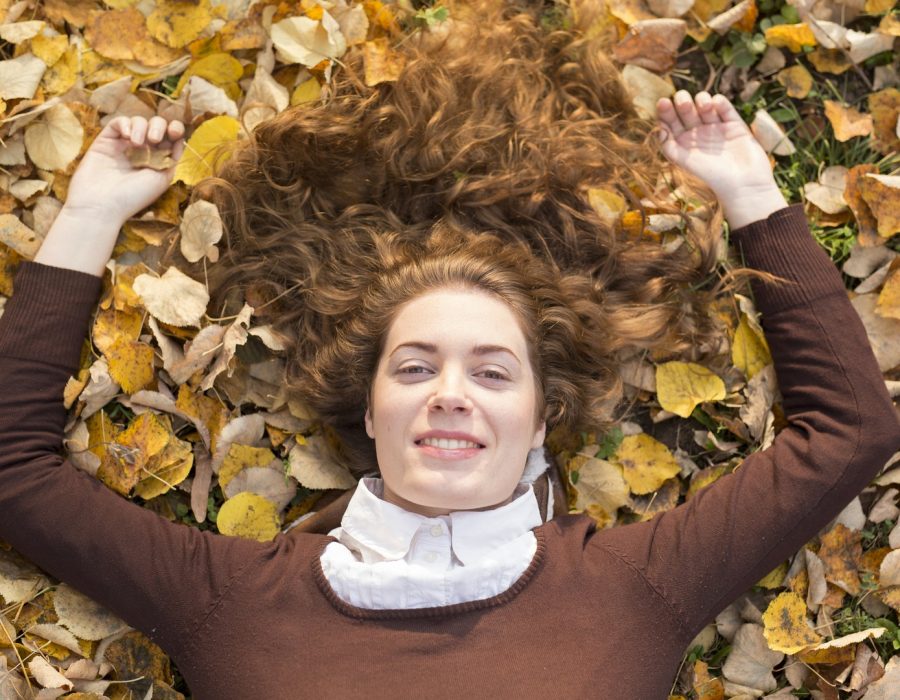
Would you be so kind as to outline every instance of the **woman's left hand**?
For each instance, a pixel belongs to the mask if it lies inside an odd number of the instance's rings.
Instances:
[[[704,181],[724,204],[755,193],[777,190],[768,156],[732,104],[725,96],[718,94],[712,97],[705,91],[698,92],[694,99],[686,90],[679,90],[672,98],[661,98],[657,103],[658,120],[664,134],[661,150],[670,161]]]

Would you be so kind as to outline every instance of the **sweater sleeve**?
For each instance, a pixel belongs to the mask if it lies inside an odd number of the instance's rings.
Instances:
[[[62,399],[65,382],[78,368],[80,351],[100,289],[101,279],[90,274],[24,261],[16,275],[14,291],[0,319],[0,536],[36,565],[84,593],[150,637],[176,659],[192,644],[195,631],[214,610],[230,583],[260,554],[262,546],[255,542],[218,535],[173,522],[128,501],[60,456],[66,413]]]
[[[752,281],[752,286],[771,353],[788,423],[767,449],[747,456],[736,470],[696,493],[689,501],[648,521],[597,532],[586,547],[605,547],[641,573],[681,625],[687,641],[725,607],[815,536],[878,474],[900,444],[900,425],[862,324],[851,304],[839,272],[811,235],[801,205],[796,204],[773,213],[768,218],[734,231],[731,238],[748,267],[767,271],[789,280],[781,285]]]

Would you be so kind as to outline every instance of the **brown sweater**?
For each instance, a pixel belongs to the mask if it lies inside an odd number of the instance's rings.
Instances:
[[[330,590],[317,559],[332,537],[292,531],[267,544],[222,536],[173,523],[118,496],[58,455],[66,414],[61,399],[65,381],[77,368],[80,350],[100,288],[100,278],[34,263],[23,263],[0,323],[0,535],[36,564],[95,599],[161,645],[177,663],[197,700],[309,698],[483,698],[614,697],[620,700],[654,700],[666,698],[688,642],[723,608],[816,535],[880,470],[900,443],[900,426],[863,330],[835,267],[811,237],[799,204],[733,233],[749,266],[774,272],[799,283],[781,290],[757,285],[755,290],[789,422],[769,449],[750,455],[736,471],[702,490],[687,503],[643,523],[597,531],[587,515],[563,515],[535,529],[539,548],[530,566],[510,590],[487,600],[413,610],[364,610],[342,603]]]

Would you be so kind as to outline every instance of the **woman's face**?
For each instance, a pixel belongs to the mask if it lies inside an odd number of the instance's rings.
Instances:
[[[375,440],[377,459],[384,483],[384,499],[406,509],[432,517],[452,511],[490,508],[507,503],[522,475],[529,450],[543,445],[545,423],[536,424],[537,395],[525,337],[511,308],[489,293],[449,287],[426,293],[403,305],[389,328],[375,374],[365,422],[368,435]]]

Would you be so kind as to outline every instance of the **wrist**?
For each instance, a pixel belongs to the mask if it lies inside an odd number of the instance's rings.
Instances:
[[[79,271],[98,276],[102,276],[124,221],[105,210],[64,205],[51,226],[34,259],[37,263]]]
[[[737,193],[733,196],[719,198],[725,217],[732,230],[741,228],[757,221],[764,220],[773,213],[789,206],[789,204],[779,189],[774,184],[770,187],[758,190],[745,190]]]

